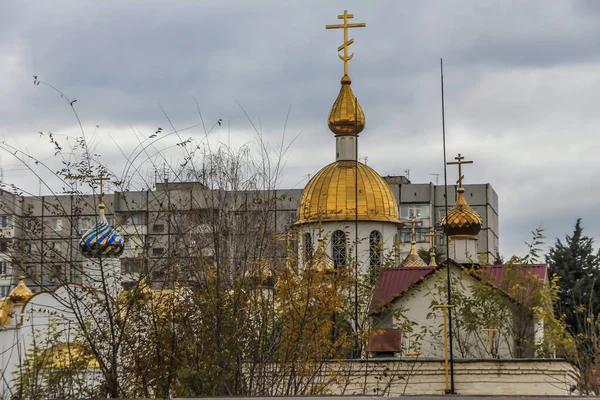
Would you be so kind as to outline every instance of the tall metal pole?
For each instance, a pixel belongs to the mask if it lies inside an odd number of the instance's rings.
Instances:
[[[358,332],[359,327],[358,308],[358,281],[359,275],[358,271],[359,267],[358,262],[358,215],[359,217],[358,208],[358,132],[357,134],[358,126],[357,122],[358,114],[358,101],[356,96],[355,99],[355,118],[354,122],[355,128],[354,132],[356,136],[355,139],[355,274],[354,295],[355,311],[354,309],[355,317],[355,332]]]
[[[445,202],[445,212],[448,216],[448,199],[447,176],[446,142],[445,125],[445,113],[444,90],[443,67],[443,59],[440,57],[441,96],[442,122],[443,146],[444,170]],[[450,394],[455,394],[454,376],[453,353],[452,317],[452,311],[450,307],[448,310],[448,321],[449,335],[448,333],[449,345],[450,371]],[[447,304],[452,305],[451,296],[451,280],[449,250],[449,242],[447,234],[446,237],[446,246],[447,258],[446,262],[447,272]]]

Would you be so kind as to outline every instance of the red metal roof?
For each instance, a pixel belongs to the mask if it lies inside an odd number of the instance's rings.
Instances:
[[[379,312],[381,308],[403,295],[406,290],[431,276],[437,270],[442,267],[399,267],[388,269],[381,271],[371,302],[370,313],[375,313]],[[473,276],[500,288],[508,270],[508,265],[488,265],[479,267],[480,274],[473,274]],[[532,264],[520,266],[525,268],[524,273],[532,274],[545,282],[547,278],[547,264]],[[530,293],[530,288],[527,288],[527,292]],[[461,265],[454,264],[458,267]]]
[[[493,265],[481,266],[480,269],[484,272],[483,276],[489,277],[489,282],[495,285],[501,287],[507,270],[508,270],[507,265],[503,264],[504,265]],[[547,277],[547,264],[530,264],[528,265],[515,265],[515,267],[523,267],[527,269],[526,273],[532,274],[536,276],[540,279],[545,281]]]
[[[371,312],[374,312],[392,301],[399,296],[414,284],[423,280],[437,269],[436,267],[399,267],[388,269],[381,271],[371,302]]]

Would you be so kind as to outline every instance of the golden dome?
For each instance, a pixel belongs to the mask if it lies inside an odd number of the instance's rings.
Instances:
[[[27,286],[24,281],[25,278],[22,274],[19,278],[19,282],[16,287],[12,290],[8,296],[9,298],[14,304],[21,305],[31,298],[33,294],[31,290]]]
[[[307,223],[333,221],[352,221],[356,219],[363,221],[377,221],[399,223],[397,203],[387,183],[371,168],[364,164],[353,161],[337,161],[322,168],[309,182],[305,188],[299,202],[296,225]],[[358,170],[358,181],[356,177],[355,170]],[[355,186],[358,182],[358,194]],[[358,216],[356,207],[358,199]]]
[[[307,267],[309,267],[313,270],[317,272],[331,273],[335,272],[335,267],[333,259],[326,253],[325,243],[323,239],[319,239],[319,244]]]
[[[411,241],[411,249],[409,253],[402,263],[401,266],[406,267],[424,267],[429,266],[425,262],[418,254],[416,250],[416,243],[413,239],[413,241]]]
[[[342,85],[339,94],[330,111],[328,121],[328,125],[330,129],[336,136],[343,135],[357,135],[362,132],[365,126],[365,116],[361,107],[357,101],[351,89],[351,78],[345,74],[341,80]]]
[[[449,237],[458,236],[476,237],[480,231],[482,226],[482,219],[467,203],[464,197],[464,188],[460,187],[457,189],[458,195],[457,201],[454,206],[442,220],[442,224],[444,231]]]

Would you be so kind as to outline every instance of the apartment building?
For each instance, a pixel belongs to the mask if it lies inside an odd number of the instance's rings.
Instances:
[[[284,237],[295,220],[302,189],[263,191],[234,191],[212,190],[197,182],[157,183],[155,190],[145,191],[117,192],[103,195],[108,223],[116,227],[125,240],[125,251],[120,257],[122,282],[135,282],[142,275],[153,281],[164,279],[164,272],[174,265],[181,266],[180,273],[186,275],[186,266],[214,262],[216,241],[220,252],[243,254],[256,258],[265,257],[265,254],[251,254],[257,249],[247,239],[269,234]],[[83,258],[78,249],[78,242],[82,235],[97,223],[98,200],[95,196],[71,194],[35,197],[0,191],[0,296],[8,293],[22,271],[27,277],[29,287],[36,291],[50,289],[64,282],[81,282],[86,272],[82,270]],[[438,228],[445,211],[444,185],[414,184],[401,176],[384,177],[398,201],[401,219],[417,216],[417,243],[420,248],[430,248],[425,236],[431,226]],[[478,252],[492,258],[498,248],[498,196],[489,184],[465,185],[465,194],[472,208],[482,216],[483,227],[479,235]],[[289,248],[296,246],[291,238],[275,241],[267,257],[284,257]],[[399,228],[399,252],[408,253],[410,245],[410,227]],[[456,186],[448,186],[449,206],[453,205],[456,198]],[[438,245],[444,239],[440,236],[436,240]],[[248,246],[241,252],[239,246]]]

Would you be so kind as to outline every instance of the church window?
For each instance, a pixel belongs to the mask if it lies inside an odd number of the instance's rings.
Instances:
[[[337,269],[346,265],[346,233],[340,230],[335,230],[332,235],[332,256],[334,263],[334,268]]]
[[[369,240],[369,250],[370,268],[379,268],[381,265],[382,257],[382,236],[380,232],[375,230],[370,233]]]
[[[311,233],[305,233],[304,236],[304,258],[305,262],[311,259],[313,255],[313,246],[312,237]]]

